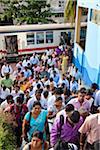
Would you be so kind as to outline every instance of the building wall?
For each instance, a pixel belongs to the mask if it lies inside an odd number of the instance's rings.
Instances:
[[[87,0],[82,1],[84,0],[79,1],[81,0],[77,1],[81,3],[78,3],[78,5],[83,7],[87,7],[89,8],[88,17],[87,33],[86,37],[86,41],[85,50],[81,50],[83,49],[76,43],[76,37],[75,40],[74,57],[74,62],[81,72],[82,72],[83,78],[86,84],[89,85],[94,82],[99,84],[100,87],[100,25],[97,24],[90,21],[90,9],[92,8],[100,10],[100,7],[97,7],[100,0],[96,0],[91,2],[92,3],[88,3],[91,1]]]
[[[67,0],[48,0],[48,4],[49,2],[51,6],[51,11],[56,14],[62,13],[63,15],[64,13],[64,11],[66,4]],[[64,15],[61,17],[60,16],[58,17],[53,16],[52,19],[57,23],[63,23],[64,21]],[[63,2],[65,2],[61,4],[61,7],[59,7],[59,1]]]

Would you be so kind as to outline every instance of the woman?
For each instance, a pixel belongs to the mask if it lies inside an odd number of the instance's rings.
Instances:
[[[43,140],[43,133],[41,132],[36,131],[33,135],[31,142],[25,145],[26,146],[22,149],[25,150],[48,150],[48,148],[49,144]]]
[[[62,63],[62,72],[64,75],[67,71],[68,67],[68,55],[67,57],[65,52],[63,52]]]
[[[36,131],[44,132],[44,138],[46,138],[45,135],[45,125],[47,117],[47,113],[48,114],[46,110],[42,110],[41,107],[41,106],[40,102],[36,102],[38,101],[34,102],[32,112],[30,113],[29,111],[25,116],[23,122],[23,132],[22,130],[23,134],[23,138],[26,140],[27,138],[29,142],[31,141],[33,133]],[[27,132],[26,125],[29,126],[29,130]]]

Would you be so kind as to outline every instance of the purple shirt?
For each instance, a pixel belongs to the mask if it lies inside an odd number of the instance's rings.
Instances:
[[[74,125],[74,127],[71,126],[67,120],[67,117],[66,119],[66,123],[64,123],[64,125],[62,127],[61,134],[61,138],[66,141],[72,143],[77,144],[77,143],[79,140],[79,132],[78,131],[81,126],[83,122],[83,120],[81,117],[78,123]],[[51,145],[54,146],[54,144],[56,144],[58,137],[57,133],[58,134],[59,133],[58,129],[59,131],[60,122],[59,121],[61,120],[57,119],[56,119],[53,125],[51,132],[51,137],[50,135],[51,139],[50,137],[51,141]]]
[[[83,101],[82,106],[80,103],[78,99],[79,98],[76,98],[72,99],[72,100],[68,102],[68,104],[72,104],[75,108],[77,110],[81,109],[79,108],[84,108],[84,110],[89,111],[90,111],[90,105],[88,101],[89,100],[84,100],[84,103]]]
[[[56,48],[56,51],[57,55],[61,54],[61,50],[58,48]]]

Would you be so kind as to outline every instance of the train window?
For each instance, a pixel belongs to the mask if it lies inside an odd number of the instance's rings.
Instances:
[[[27,45],[31,45],[35,44],[35,40],[34,33],[30,33],[32,34],[27,34]]]
[[[46,31],[46,43],[53,43],[53,32],[52,31],[48,31],[47,33]]]
[[[44,43],[44,32],[37,32],[36,34],[36,38],[37,42],[35,43],[40,44]]]
[[[100,10],[95,10],[91,9],[90,20],[92,22],[96,24],[100,25]]]

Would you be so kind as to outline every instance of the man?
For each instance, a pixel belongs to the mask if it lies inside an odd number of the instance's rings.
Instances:
[[[9,89],[11,90],[12,86],[13,86],[13,82],[11,78],[10,79],[9,74],[6,74],[5,80],[4,78],[1,82],[1,86],[4,87],[4,86]]]
[[[99,150],[100,146],[100,113],[96,113],[98,114],[95,114],[88,116],[82,126],[80,127],[79,132],[81,133],[80,138],[80,150]],[[85,146],[84,145],[85,141],[83,140],[86,139],[87,136],[87,142]]]
[[[11,113],[14,120],[16,121],[17,125],[15,129],[15,132],[17,140],[17,145],[20,146],[21,146],[21,139],[20,138],[22,134],[22,122],[25,114],[27,113],[28,109],[26,105],[27,104],[23,104],[23,99],[20,95],[20,97],[17,97],[16,100],[16,105],[15,103],[10,106],[10,113]]]
[[[62,139],[63,140],[67,142],[72,143],[78,145],[79,143],[79,136],[78,131],[83,122],[83,120],[84,119],[80,118],[80,115],[78,111],[72,111],[71,114],[70,112],[66,118],[66,120],[62,126],[61,135],[60,135]],[[51,139],[51,144],[53,147],[56,143],[59,135],[60,130],[59,132],[60,124],[60,118],[56,120],[53,125],[51,132],[51,136],[50,141]]]
[[[14,103],[13,98],[13,96],[12,95],[8,95],[5,100],[5,101],[2,102],[0,106],[1,110],[5,111],[7,108],[7,107],[11,107],[9,106]]]
[[[7,63],[6,61],[2,67],[1,72],[3,78],[6,74],[11,74],[13,71],[11,66],[7,64]]]
[[[80,110],[78,109],[82,108],[87,111],[87,114],[90,110],[90,105],[88,101],[88,100],[85,99],[86,91],[84,88],[81,88],[78,92],[78,97],[73,99],[68,102],[68,104],[72,104],[75,108],[76,110]]]
[[[31,111],[33,107],[34,102],[36,101],[40,101],[42,108],[46,109],[45,108],[46,104],[47,106],[47,101],[43,99],[42,98],[41,94],[41,90],[36,90],[36,91],[33,97],[30,99],[29,100],[27,104],[28,110]]]
[[[8,95],[10,95],[10,90],[4,86],[5,87],[0,87],[0,104],[5,100]]]
[[[57,97],[54,103],[54,105],[53,105],[48,108],[49,114],[49,118],[51,119],[57,116],[56,115],[56,114],[63,109],[65,105],[64,105],[62,97],[58,97],[58,99]]]
[[[95,109],[96,111],[99,106],[100,108],[100,90],[98,90],[95,95],[94,105]]]

